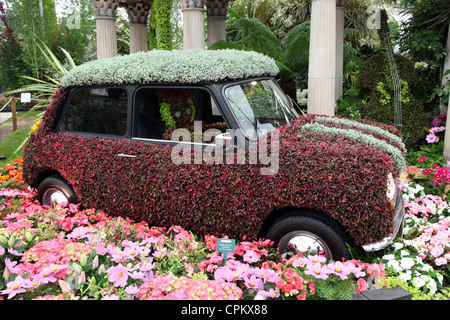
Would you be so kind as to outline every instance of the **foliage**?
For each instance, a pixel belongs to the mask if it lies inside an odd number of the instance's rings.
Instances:
[[[25,53],[32,70],[31,74],[36,78],[40,78],[45,75],[48,74],[45,69],[45,59],[41,54],[36,44],[42,42],[52,50],[55,51],[54,41],[58,28],[55,6],[54,0],[42,0],[38,1],[32,0],[24,0],[20,1],[11,1],[11,7],[8,11],[9,16],[14,17],[13,24],[15,35],[23,39]]]
[[[174,50],[170,51],[160,50],[154,50],[147,52],[140,52],[125,56],[121,56],[89,62],[71,70],[61,81],[63,86],[109,84],[164,82],[177,83],[195,83],[203,81],[218,81],[224,79],[235,79],[253,76],[274,75],[278,74],[278,69],[272,59],[255,52],[245,52],[234,50],[218,50],[214,51],[204,50]]]
[[[173,30],[171,19],[173,7],[173,0],[155,0],[152,6],[152,10],[155,10],[155,14],[157,37],[157,49],[162,50],[171,50],[173,47]]]
[[[30,69],[25,60],[25,56],[22,48],[15,36],[12,29],[9,24],[9,20],[6,16],[2,1],[0,3],[0,19],[4,25],[4,32],[0,34],[0,85],[7,90],[14,89],[23,82],[20,75],[30,75]]]
[[[280,70],[280,84],[283,89],[292,99],[296,99],[296,86],[293,78],[302,77],[306,77],[308,65],[309,47],[309,29],[310,23],[307,21],[289,30],[284,40],[280,41],[272,31],[258,19],[254,18],[242,18],[233,22],[230,28],[235,29],[237,32],[233,39],[228,41],[222,40],[215,43],[212,47],[214,49],[222,49],[229,48],[241,50],[250,50],[259,52],[273,58]]]
[[[292,207],[308,207],[326,213],[339,221],[357,243],[373,242],[384,237],[390,231],[392,211],[385,198],[378,195],[386,193],[386,178],[389,172],[399,175],[395,163],[389,155],[379,149],[341,135],[332,138],[325,134],[299,129],[307,123],[314,121],[314,116],[306,117],[279,131],[280,139],[279,172],[272,176],[260,176],[261,164],[249,165],[238,163],[237,158],[243,156],[236,153],[232,163],[227,159],[227,164],[177,165],[172,162],[172,148],[154,144],[112,141],[91,137],[83,137],[50,133],[66,92],[62,89],[55,97],[36,133],[32,135],[25,151],[26,165],[24,175],[29,184],[36,186],[43,171],[52,170],[60,172],[74,188],[77,194],[87,206],[100,208],[112,214],[125,215],[136,220],[142,220],[161,225],[182,225],[199,234],[204,234],[213,230],[216,235],[226,234],[237,238],[246,237],[255,238],[262,229],[262,223],[275,208]],[[117,148],[128,154],[143,155],[135,163],[139,175],[130,174],[120,163],[111,164],[109,156],[116,153]],[[353,215],[367,216],[360,225],[352,223]],[[204,197],[204,191],[218,193],[220,197]],[[325,153],[329,156],[326,162],[317,162]],[[313,172],[321,172],[312,179],[308,176]],[[396,130],[392,127],[380,125],[383,129]],[[114,178],[109,180],[99,179],[103,176]],[[193,159],[197,159],[196,150],[193,150]],[[97,190],[103,190],[100,197]],[[186,183],[190,186],[186,193]],[[173,211],[178,214],[166,214]],[[86,148],[93,150],[86,153]],[[371,202],[370,206],[364,204]]]
[[[161,117],[165,124],[167,128],[183,128],[192,122],[194,118],[195,114],[195,107],[194,109],[192,98],[190,94],[179,91],[170,91],[160,96],[161,102],[160,109]]]
[[[360,77],[359,82],[362,89],[370,93],[371,97],[369,102],[363,106],[361,111],[364,118],[370,119],[384,123],[394,125],[394,103],[393,99],[394,95],[387,58],[385,53],[381,53],[370,58],[365,61],[360,71]],[[399,55],[395,55],[396,64],[398,69],[401,85],[401,94],[402,130],[403,139],[408,147],[415,146],[424,136],[423,127],[427,126],[427,120],[423,104],[413,96],[414,88],[418,85],[418,80],[414,66],[410,60]]]
[[[32,109],[43,106],[44,108],[49,104],[55,93],[60,85],[61,80],[68,71],[68,70],[52,51],[43,42],[41,47],[40,45],[36,44],[40,49],[48,64],[53,71],[53,77],[46,76],[44,80],[32,77],[25,76],[24,78],[34,83],[32,83],[17,89],[6,92],[6,94],[15,94],[25,92],[31,92],[35,93],[40,102],[33,107]],[[70,69],[75,67],[75,63],[69,53],[64,48],[60,48],[69,62],[69,67]]]
[[[402,1],[407,5],[404,11],[410,17],[402,24],[399,46],[400,52],[405,55],[416,63],[423,63],[426,67],[417,69],[420,80],[419,84],[415,90],[416,97],[424,103],[426,111],[431,112],[435,114],[440,104],[446,104],[434,93],[435,89],[441,87],[443,80],[442,74],[447,70],[443,70],[444,61],[447,49],[446,42],[450,17],[450,6],[448,1],[442,0],[433,0],[411,1]]]

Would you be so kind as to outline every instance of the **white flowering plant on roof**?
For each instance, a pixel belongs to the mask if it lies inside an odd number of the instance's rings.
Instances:
[[[216,82],[229,79],[238,79],[250,77],[269,76],[274,76],[278,74],[279,70],[273,59],[257,52],[228,49],[224,50],[174,50],[170,51],[154,50],[147,52],[140,52],[124,56],[120,56],[88,62],[73,69],[64,76],[61,82],[63,87],[106,84],[115,85],[158,82],[192,84],[202,82]]]

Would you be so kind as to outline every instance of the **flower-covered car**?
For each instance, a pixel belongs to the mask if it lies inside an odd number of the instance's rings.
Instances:
[[[401,228],[404,211],[402,198],[396,182],[405,165],[405,149],[397,128],[365,120],[351,120],[333,116],[300,115],[273,78],[279,71],[272,59],[258,53],[229,50],[206,51],[190,50],[166,52],[157,50],[90,62],[69,71],[46,111],[42,122],[30,138],[24,151],[23,176],[27,183],[38,190],[38,199],[44,204],[71,202],[102,209],[108,214],[121,216],[159,226],[179,225],[198,234],[212,234],[240,239],[269,238],[284,252],[292,246],[300,250],[320,250],[330,259],[349,258],[348,244],[370,251],[380,249],[390,243]]]

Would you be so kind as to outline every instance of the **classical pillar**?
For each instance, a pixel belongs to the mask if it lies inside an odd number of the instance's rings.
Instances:
[[[148,51],[148,28],[147,23],[150,10],[153,0],[142,1],[128,1],[120,5],[126,8],[128,14],[130,26],[130,53],[134,53],[142,51]]]
[[[330,115],[334,115],[336,91],[336,4],[336,0],[311,0],[311,7],[310,47],[309,62],[308,91],[308,113]]]
[[[183,17],[183,49],[205,49],[205,43],[204,20],[204,0],[181,0],[181,2],[183,7],[182,11]]]
[[[117,28],[115,24],[116,20],[116,12],[119,4],[119,0],[91,0],[94,7],[96,24],[97,44],[97,58],[100,59],[105,58],[112,57],[117,55],[117,35],[116,37]]]
[[[205,2],[207,13],[207,42],[208,48],[216,42],[222,40],[226,40],[226,27],[225,23],[226,17],[227,12],[228,0],[206,0]]]
[[[336,93],[335,102],[339,99],[343,93],[343,81],[344,59],[344,33],[345,13],[344,15],[345,7],[345,0],[337,0],[336,5],[336,85],[336,89],[335,95]]]

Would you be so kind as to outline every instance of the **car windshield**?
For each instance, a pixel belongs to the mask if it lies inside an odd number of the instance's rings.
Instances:
[[[283,92],[274,80],[263,80],[251,81],[228,87],[225,90],[225,96],[239,123],[242,130],[251,138],[265,134],[282,125],[289,125],[291,121],[296,119],[300,116],[293,108],[290,100]]]

